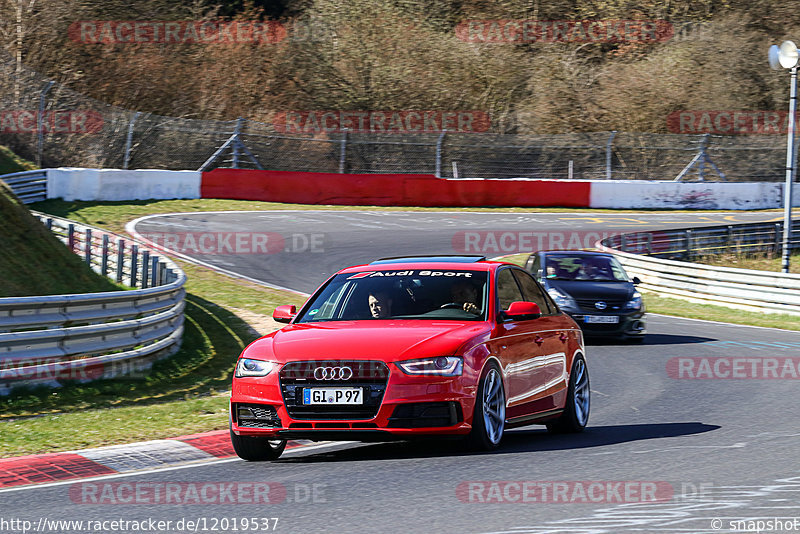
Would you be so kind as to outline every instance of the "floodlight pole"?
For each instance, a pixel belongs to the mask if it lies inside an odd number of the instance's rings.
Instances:
[[[784,194],[784,221],[781,268],[783,273],[788,273],[790,264],[790,250],[792,230],[792,194],[795,157],[794,152],[794,142],[796,119],[797,89],[797,66],[791,67],[791,80],[788,125],[788,132],[786,166],[786,178]]]

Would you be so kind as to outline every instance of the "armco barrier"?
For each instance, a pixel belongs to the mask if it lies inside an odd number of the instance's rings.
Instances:
[[[83,294],[0,298],[0,394],[6,394],[15,386],[49,385],[55,386],[66,380],[84,381],[132,374],[144,370],[156,360],[172,354],[179,348],[183,331],[185,284],[186,277],[174,263],[109,232],[44,214],[35,214],[68,246],[97,271],[137,289],[133,290]]]
[[[652,232],[640,232],[615,236],[604,240],[597,245],[602,250],[614,253],[632,276],[638,276],[642,281],[641,288],[664,295],[707,304],[714,304],[754,311],[800,315],[800,275],[722,267],[679,261],[673,258],[689,258],[726,252],[779,251],[782,228],[774,223],[763,223]],[[791,245],[794,249],[800,248],[800,221],[793,221]]]

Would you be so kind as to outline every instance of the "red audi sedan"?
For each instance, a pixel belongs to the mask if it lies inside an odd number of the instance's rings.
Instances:
[[[252,343],[243,351],[236,364],[231,396],[231,439],[238,456],[250,461],[276,459],[283,453],[287,439],[381,441],[429,436],[462,436],[474,449],[491,450],[499,446],[505,429],[543,423],[552,432],[581,432],[589,421],[590,389],[582,331],[555,303],[527,271],[515,265],[472,256],[395,257],[345,269],[330,277],[297,312],[294,306],[278,306],[272,317],[289,325]]]

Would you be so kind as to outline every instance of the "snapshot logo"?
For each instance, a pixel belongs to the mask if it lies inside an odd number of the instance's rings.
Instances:
[[[516,44],[539,43],[652,43],[669,41],[674,35],[674,28],[670,22],[663,20],[560,20],[495,19],[497,20],[466,20],[457,25],[455,29],[456,35],[460,40],[472,43],[512,43]]]
[[[667,375],[674,379],[774,379],[785,380],[800,379],[800,357],[744,357],[676,357],[668,360],[666,366]]]
[[[97,21],[76,21],[69,26],[68,35],[73,42],[84,44],[274,44],[283,41],[287,35],[287,28],[277,21],[146,21],[141,20],[131,21],[95,20]]]
[[[570,250],[594,248],[597,241],[602,240],[618,235],[618,233],[599,232],[591,231],[584,232],[578,231],[544,231],[540,232],[528,231],[459,231],[452,237],[452,248],[458,253],[470,254],[475,253],[485,254],[489,253],[504,254],[527,252],[538,250]]]
[[[306,252],[321,253],[325,251],[325,234],[319,233],[302,234],[297,233],[286,236],[273,232],[175,232],[171,233],[145,233],[141,236],[152,243],[158,249],[192,255],[236,255],[253,254],[302,253]]]
[[[732,110],[684,110],[672,112],[667,118],[668,129],[673,133],[690,134],[751,135],[782,135],[788,133],[789,116],[788,111]]]
[[[0,133],[37,133],[74,134],[92,134],[102,131],[104,123],[103,117],[99,112],[88,110],[78,110],[46,111],[41,114],[37,111],[27,110],[0,110]]]
[[[456,496],[463,503],[534,503],[557,504],[613,503],[630,503],[663,502],[672,500],[674,493],[673,485],[663,481],[463,481],[456,488]]]
[[[70,499],[74,504],[103,505],[137,504],[146,505],[208,505],[212,504],[253,505],[278,504],[287,502],[302,503],[319,503],[326,502],[326,484],[314,483],[295,483],[290,487],[278,482],[186,482],[140,481],[138,482],[81,482],[72,484],[68,491]]]
[[[273,119],[273,124],[277,132],[300,134],[333,133],[382,133],[405,134],[435,133],[446,131],[454,133],[486,132],[490,129],[491,120],[487,112],[481,111],[450,111],[428,110],[384,111],[290,111],[278,112]]]

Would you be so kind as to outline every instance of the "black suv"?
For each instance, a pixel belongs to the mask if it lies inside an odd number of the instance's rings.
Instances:
[[[561,309],[573,317],[587,336],[617,337],[634,341],[642,341],[645,333],[645,306],[641,295],[634,286],[641,281],[636,277],[631,279],[614,256],[606,253],[585,251],[539,251],[530,255],[525,266],[545,288]]]

